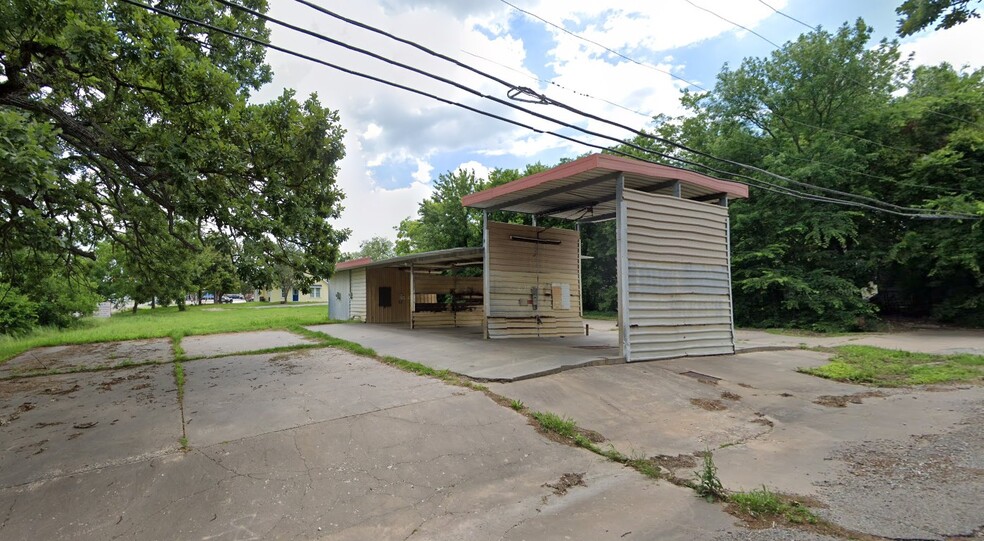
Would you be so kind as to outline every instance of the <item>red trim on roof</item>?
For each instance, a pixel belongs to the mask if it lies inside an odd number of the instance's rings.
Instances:
[[[335,269],[336,271],[359,267],[363,266],[372,262],[372,258],[368,257],[363,257],[365,258],[360,258],[346,261],[336,264]]]
[[[574,161],[560,165],[549,170],[526,177],[492,188],[464,196],[461,203],[465,206],[472,206],[505,195],[536,187],[545,183],[576,175],[595,169],[617,170],[626,173],[677,180],[708,188],[716,192],[728,193],[731,198],[748,198],[748,185],[715,178],[692,171],[670,166],[645,162],[629,158],[598,153]]]

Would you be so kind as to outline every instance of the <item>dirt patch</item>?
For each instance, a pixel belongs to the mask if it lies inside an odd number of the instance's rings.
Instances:
[[[780,397],[794,397],[794,395],[790,393],[786,392],[784,392],[779,394]]]
[[[684,454],[679,454],[675,456],[669,455],[657,455],[650,457],[650,461],[668,470],[673,470],[683,468],[693,468],[697,466],[697,461],[694,455]]]
[[[813,403],[829,407],[846,407],[848,403],[858,404],[862,404],[864,398],[881,397],[887,397],[885,393],[878,391],[868,391],[846,395],[821,395]]]
[[[721,398],[726,400],[735,401],[740,401],[742,397],[735,393],[729,391],[721,392]]]
[[[54,422],[39,422],[34,425],[33,424],[33,428],[38,429],[46,428],[47,427],[61,425],[65,423],[58,421]]]
[[[719,400],[713,399],[693,398],[689,401],[694,405],[708,411],[722,411],[729,409]]]
[[[546,483],[541,486],[552,489],[554,495],[561,496],[567,493],[570,488],[577,486],[587,486],[584,480],[585,473],[564,473],[556,483]]]
[[[81,370],[110,368],[125,360],[134,363],[143,363],[151,361],[170,361],[174,357],[170,339],[150,339],[118,342],[42,347],[25,352],[0,365],[0,376],[7,374],[29,376],[34,372],[59,373]]]
[[[744,388],[754,388],[753,386],[745,383],[740,383],[740,381],[737,385]]]

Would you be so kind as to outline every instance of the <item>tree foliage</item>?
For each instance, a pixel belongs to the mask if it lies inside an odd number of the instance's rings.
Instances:
[[[902,17],[898,22],[898,35],[904,37],[914,34],[934,24],[936,30],[947,29],[979,17],[976,8],[969,7],[973,4],[980,4],[980,0],[906,0],[896,9],[896,13]]]
[[[52,269],[73,266],[72,259],[96,259],[95,246],[106,240],[125,252],[128,272],[140,272],[177,285],[189,278],[177,264],[207,249],[206,234],[212,232],[237,241],[248,240],[265,261],[286,265],[316,277],[329,276],[347,232],[330,225],[339,213],[342,194],[335,183],[338,161],[344,156],[338,114],[322,106],[314,95],[300,102],[289,89],[270,103],[250,103],[250,94],[272,78],[262,47],[122,3],[97,0],[12,1],[0,7],[0,169],[3,181],[0,191],[0,281],[12,282],[11,262],[24,250],[50,254]],[[163,6],[177,13],[264,41],[269,35],[262,21],[209,0],[176,0]],[[266,0],[243,0],[246,7],[266,11]]]
[[[343,253],[340,257],[340,261],[345,261],[360,258],[369,258],[374,261],[378,261],[391,258],[396,255],[394,242],[387,238],[380,236],[375,236],[367,240],[360,242],[359,251]]]

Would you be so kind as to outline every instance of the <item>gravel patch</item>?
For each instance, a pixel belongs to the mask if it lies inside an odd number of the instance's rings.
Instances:
[[[940,539],[972,535],[984,526],[984,517],[981,513],[981,497],[984,493],[984,457],[980,451],[984,446],[984,400],[969,404],[967,416],[949,433],[918,435],[901,441],[877,440],[846,446],[831,457],[846,462],[847,468],[832,480],[821,484],[822,498],[831,505],[828,510],[819,510],[819,514],[844,527],[891,538],[922,539]]]

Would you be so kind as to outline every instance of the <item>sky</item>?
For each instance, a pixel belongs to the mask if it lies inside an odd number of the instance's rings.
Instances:
[[[874,39],[895,38],[897,0],[604,0],[508,0],[444,0],[308,0],[338,14],[414,42],[507,82],[511,87],[527,87],[582,110],[636,128],[646,128],[654,114],[684,115],[679,99],[684,88],[711,88],[723,65],[738,66],[745,57],[765,57],[780,45],[809,30],[789,17],[830,30],[862,17],[874,29]],[[413,216],[440,174],[465,168],[484,178],[493,168],[518,168],[537,161],[548,165],[589,152],[590,148],[537,131],[558,130],[558,125],[494,102],[489,96],[508,101],[506,86],[388,38],[334,18],[293,0],[273,0],[268,15],[473,89],[477,94],[270,23],[272,43],[348,68],[526,124],[526,129],[439,101],[345,73],[275,51],[267,52],[275,77],[252,98],[258,102],[271,100],[287,89],[296,89],[299,100],[316,92],[322,104],[338,112],[345,131],[346,156],[339,165],[338,183],[346,195],[343,213],[334,225],[352,230],[342,251],[357,251],[359,243],[377,235],[394,239],[399,221]],[[979,36],[984,35],[984,19],[978,19],[945,31],[928,30],[900,41],[903,55],[914,54],[914,64],[949,63],[974,69],[984,64],[984,52]],[[622,139],[629,133],[546,105],[518,104],[542,114]],[[559,131],[599,145],[613,144],[560,127]],[[574,33],[618,53],[613,53],[570,34]]]

